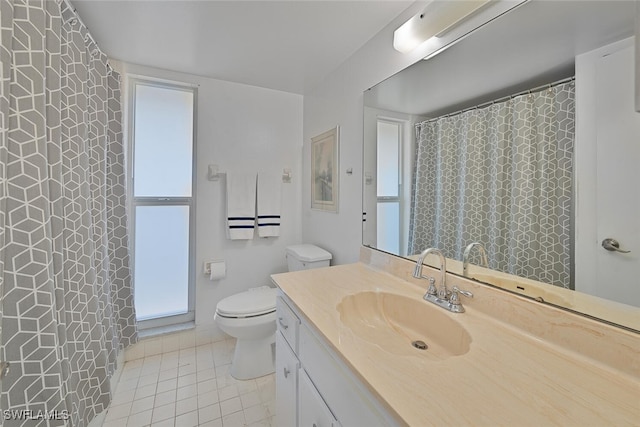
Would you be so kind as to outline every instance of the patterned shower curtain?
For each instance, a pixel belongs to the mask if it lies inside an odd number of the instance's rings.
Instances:
[[[117,353],[137,340],[128,251],[119,74],[111,71],[104,56],[93,42],[73,11],[60,1],[42,0],[0,0],[0,125],[0,295],[2,343],[0,358],[11,363],[10,374],[1,382],[0,406],[5,416],[4,426],[55,425],[84,426],[110,403],[110,377],[115,370]]]
[[[574,81],[568,81],[540,91],[513,97],[506,101],[425,122],[419,124],[411,203],[409,253],[418,253],[428,247],[439,247],[447,257],[461,260],[465,247],[472,242],[481,242],[486,247],[491,268],[516,275],[571,288],[572,229],[571,223],[572,201],[572,162],[574,139]]]

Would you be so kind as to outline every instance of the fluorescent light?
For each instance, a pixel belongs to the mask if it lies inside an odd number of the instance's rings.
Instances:
[[[394,40],[393,44],[395,49],[403,53],[407,53],[432,37],[442,35],[449,31],[466,18],[488,3],[495,0],[433,0],[425,9],[422,13],[411,18],[394,32]]]

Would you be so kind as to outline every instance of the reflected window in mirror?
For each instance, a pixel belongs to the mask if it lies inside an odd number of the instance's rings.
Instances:
[[[406,253],[406,240],[402,231],[408,224],[408,213],[409,199],[405,196],[404,185],[404,174],[403,155],[407,149],[404,128],[406,123],[402,121],[378,118],[376,132],[377,146],[377,168],[376,172],[377,180],[376,184],[377,242],[378,248],[393,253]]]

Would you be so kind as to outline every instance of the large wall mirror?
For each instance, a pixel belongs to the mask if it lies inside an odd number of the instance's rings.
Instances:
[[[438,247],[446,254],[448,271],[640,332],[640,116],[635,107],[635,71],[634,23],[638,1],[557,1],[530,0],[479,28],[431,58],[415,64],[364,92],[364,206],[363,245],[414,260],[427,247]]]

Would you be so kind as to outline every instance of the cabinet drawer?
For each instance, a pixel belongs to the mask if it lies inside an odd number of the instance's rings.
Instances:
[[[296,315],[289,307],[282,297],[278,297],[276,306],[277,312],[277,328],[297,355],[298,350],[298,337],[300,320]]]

